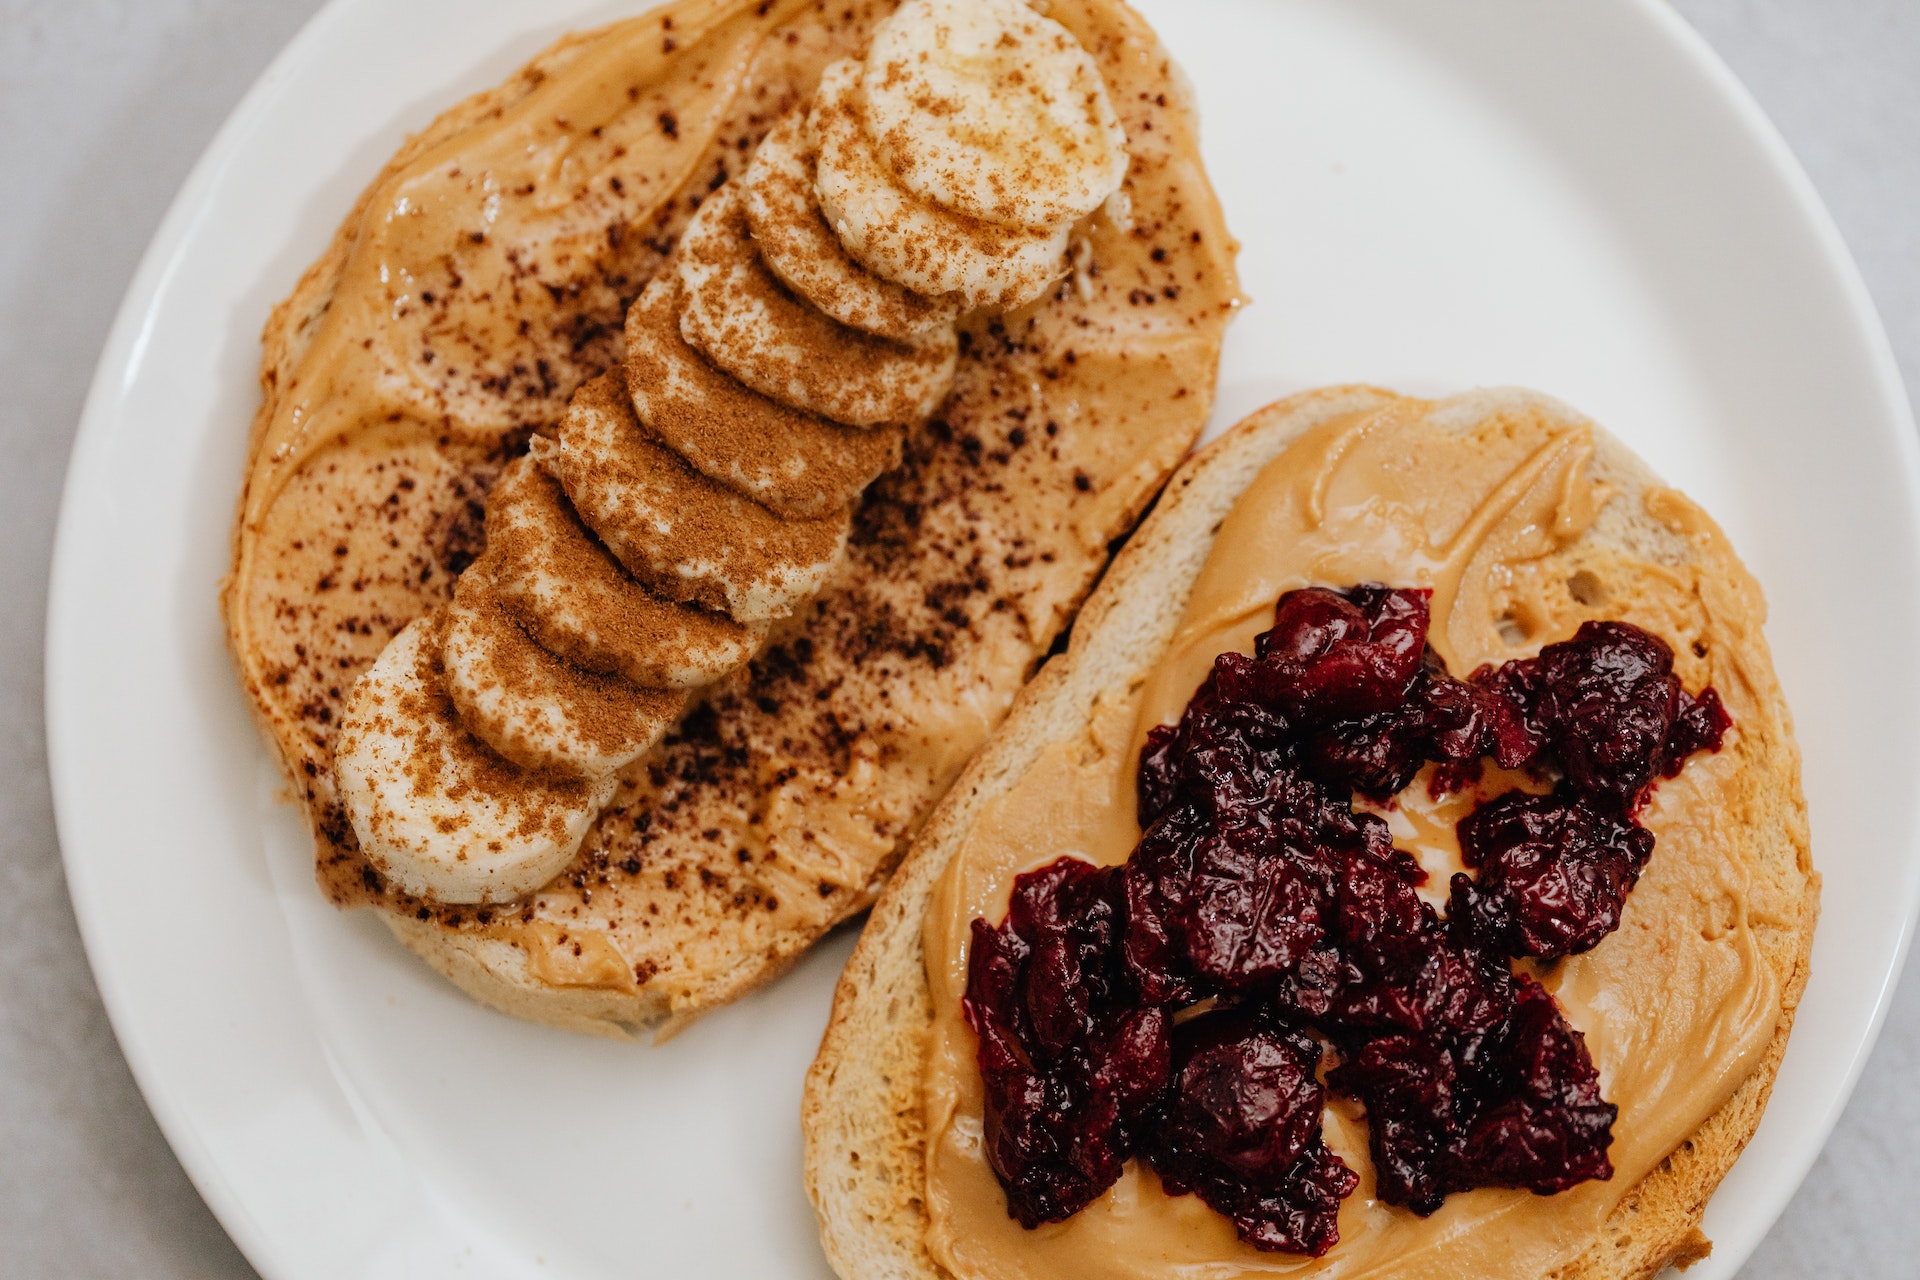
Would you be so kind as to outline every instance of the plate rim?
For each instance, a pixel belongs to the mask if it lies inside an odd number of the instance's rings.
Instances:
[[[156,304],[208,201],[209,190],[275,102],[279,86],[350,8],[370,0],[329,0],[281,47],[214,133],[166,210],[129,281],[90,380],[62,487],[47,590],[43,705],[49,785],[63,870],[91,973],[119,1047],[145,1103],[192,1184],[243,1255],[264,1276],[278,1278],[297,1272],[203,1142],[194,1120],[137,1030],[125,985],[118,981],[105,935],[103,891],[71,836],[83,803],[82,762],[74,757],[65,705],[72,680],[61,639],[68,633],[83,494],[96,486],[109,463],[113,426],[125,407],[127,373],[139,367]],[[1634,16],[1677,53],[1727,108],[1782,190],[1843,300],[1872,377],[1874,397],[1884,404],[1909,509],[1920,516],[1920,434],[1889,336],[1859,268],[1826,204],[1776,125],[1702,34],[1663,0],[1609,0]],[[1792,1177],[1771,1177],[1758,1219],[1766,1224],[1737,1248],[1737,1267],[1765,1237],[1824,1150],[1880,1035],[1920,917],[1920,830],[1909,836],[1900,931],[1887,968],[1877,975],[1871,1016],[1805,1147],[1791,1153]],[[1915,525],[1913,551],[1920,557],[1920,524]]]
[[[44,630],[43,701],[48,777],[63,873],[90,972],[118,1046],[146,1106],[197,1194],[253,1269],[269,1280],[280,1280],[294,1273],[274,1251],[274,1241],[202,1141],[187,1107],[178,1099],[135,1028],[128,992],[110,974],[99,890],[69,834],[76,825],[71,816],[81,804],[79,766],[67,767],[67,725],[60,702],[67,687],[65,631],[72,562],[78,558],[80,497],[107,463],[112,425],[124,398],[128,373],[139,363],[155,304],[219,173],[232,162],[241,140],[267,111],[279,85],[324,30],[355,0],[328,0],[283,44],[216,129],[168,205],[134,271],[107,334],[86,393],[62,485],[51,558]]]
[[[1920,500],[1920,439],[1913,407],[1891,340],[1857,263],[1825,201],[1788,142],[1748,88],[1702,34],[1664,0],[1622,0],[1664,34],[1733,111],[1747,137],[1758,145],[1772,173],[1784,183],[1794,206],[1847,297],[1850,313],[1871,362],[1877,396],[1889,406],[1893,450],[1902,463],[1901,470],[1909,502]],[[1901,929],[1886,971],[1878,976],[1872,1014],[1853,1051],[1839,1087],[1830,1096],[1814,1130],[1819,1138],[1792,1155],[1793,1177],[1772,1179],[1759,1217],[1766,1225],[1735,1252],[1734,1267],[1742,1266],[1775,1225],[1827,1145],[1878,1040],[1909,956],[1920,914],[1920,830],[1909,834]],[[1914,545],[1920,548],[1920,528],[1914,529]]]

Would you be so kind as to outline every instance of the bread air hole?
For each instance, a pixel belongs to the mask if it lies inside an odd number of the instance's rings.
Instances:
[[[1568,578],[1566,583],[1569,593],[1575,601],[1584,606],[1595,607],[1604,605],[1607,600],[1607,592],[1604,585],[1596,575],[1589,570],[1581,569]]]

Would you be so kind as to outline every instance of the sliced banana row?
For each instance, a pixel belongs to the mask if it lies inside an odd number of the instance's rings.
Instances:
[[[851,256],[869,271],[931,296],[954,295],[967,308],[1013,309],[1037,298],[1065,274],[1070,227],[1045,230],[1005,228],[969,217],[922,198],[901,185],[880,158],[864,124],[859,64],[847,59],[827,67],[808,119],[808,133],[816,151],[816,190],[822,212]]]
[[[756,632],[722,613],[688,607],[641,586],[581,521],[556,480],[529,456],[508,465],[490,495],[486,515],[487,553],[467,576],[484,575],[496,596],[544,649],[587,671],[620,676],[641,686],[691,690],[710,683],[745,663],[755,651]]]
[[[559,481],[580,516],[632,575],[663,596],[727,613],[745,624],[762,624],[784,616],[817,591],[843,551],[851,520],[846,508],[815,520],[787,520],[696,470],[640,429],[618,370],[584,385],[573,399],[555,438],[535,438],[532,456]]]
[[[870,272],[851,256],[821,210],[815,191],[814,150],[808,139],[806,110],[796,110],[780,120],[758,146],[743,180],[748,226],[766,267],[825,314],[847,326],[904,344],[938,335],[959,317],[962,302],[952,293],[932,298]]]
[[[956,213],[1013,229],[1051,230],[1069,226],[1094,211],[1120,186],[1128,166],[1127,140],[1094,61],[1065,28],[1016,0],[908,0],[894,20],[880,24],[859,74],[867,131],[882,161],[907,191]]]
[[[678,690],[644,688],[618,677],[583,670],[539,645],[501,603],[485,570],[463,573],[445,615],[440,654],[449,697],[468,729],[504,758],[524,768],[598,778],[619,770],[656,742],[684,709],[686,694]]]
[[[788,519],[819,518],[852,505],[870,482],[899,463],[903,433],[896,426],[855,431],[749,390],[707,362],[681,335],[678,279],[674,272],[662,272],[627,312],[624,381],[640,428],[695,469]]]
[[[850,426],[872,427],[918,421],[932,414],[952,383],[958,344],[951,322],[905,344],[844,326],[789,289],[767,268],[751,235],[739,186],[729,182],[707,200],[686,229],[675,255],[681,298],[680,326],[685,339],[734,379],[768,397]]]
[[[1023,305],[1062,276],[1070,227],[1116,190],[1126,168],[1125,142],[1092,62],[1064,30],[1013,0],[909,0],[877,29],[867,66],[848,60],[829,67],[811,109],[779,121],[742,177],[708,196],[666,265],[628,312],[624,364],[579,388],[561,422],[504,471],[487,505],[488,552],[459,578],[452,602],[400,632],[349,695],[334,759],[338,789],[368,861],[400,890],[450,904],[522,898],[565,869],[625,768],[657,743],[700,690],[748,662],[768,627],[818,592],[844,551],[859,494],[899,459],[905,430],[932,415],[950,391],[957,360],[956,318],[965,310]]]

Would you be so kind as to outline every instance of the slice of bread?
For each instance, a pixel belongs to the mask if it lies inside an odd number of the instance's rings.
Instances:
[[[1223,520],[1260,471],[1302,433],[1334,417],[1407,402],[1371,387],[1344,387],[1301,394],[1255,414],[1183,466],[1080,613],[1066,651],[1047,663],[926,825],[879,901],[837,988],[832,1017],[805,1087],[806,1185],[817,1211],[826,1254],[845,1280],[947,1276],[929,1252],[922,1075],[933,1019],[922,934],[932,891],[975,825],[1051,747],[1084,742],[1097,707],[1140,687],[1168,647]],[[1564,550],[1558,574],[1577,595],[1604,595],[1607,564],[1652,565],[1688,575],[1711,608],[1753,623],[1712,666],[1716,681],[1742,680],[1751,711],[1729,748],[1761,783],[1762,817],[1742,837],[1749,852],[1755,939],[1780,993],[1779,1022],[1757,1066],[1731,1097],[1621,1200],[1604,1227],[1554,1273],[1558,1277],[1641,1277],[1703,1257],[1710,1246],[1698,1230],[1705,1203],[1754,1131],[1769,1094],[1804,983],[1817,905],[1818,877],[1811,867],[1797,747],[1758,624],[1765,615],[1759,590],[1719,530],[1659,480],[1625,447],[1598,430],[1591,476],[1610,494],[1588,531]],[[1532,413],[1578,419],[1569,409],[1534,393],[1502,389],[1454,397],[1431,411],[1460,430],[1501,414]],[[1694,519],[1674,520],[1679,503]]]
[[[682,0],[651,13],[561,41],[506,84],[451,109],[395,155],[265,329],[262,386],[223,608],[240,679],[315,837],[317,880],[337,905],[377,909],[400,939],[476,999],[528,1020],[608,1036],[694,1016],[769,980],[834,925],[868,906],[911,835],[1069,621],[1123,535],[1191,447],[1209,411],[1222,331],[1239,300],[1232,240],[1201,163],[1191,95],[1151,29],[1120,0],[1054,0],[1050,10],[1095,55],[1133,144],[1125,195],[1076,229],[1076,274],[1022,312],[965,323],[954,394],[858,506],[847,557],[819,595],[772,631],[753,665],[710,690],[660,745],[638,760],[566,872],[513,908],[446,908],[395,891],[362,857],[332,782],[332,746],[347,692],[397,632],[448,600],[454,580],[484,549],[485,498],[503,467],[561,419],[575,390],[623,359],[622,320],[707,194],[744,166],[764,131],[806,102],[826,64],[860,53],[891,0]],[[565,157],[502,186],[494,223],[403,221],[387,214],[424,184],[439,208],[458,207],[482,164],[511,168],[527,155]],[[387,259],[410,254],[419,297],[387,297]],[[539,141],[508,149],[502,130]]]

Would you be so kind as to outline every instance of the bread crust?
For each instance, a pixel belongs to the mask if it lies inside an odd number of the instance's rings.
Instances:
[[[1084,733],[1098,699],[1142,683],[1165,651],[1222,520],[1261,469],[1297,437],[1331,417],[1388,405],[1399,398],[1372,387],[1348,386],[1303,393],[1258,412],[1183,465],[1079,614],[1066,652],[1052,659],[1022,693],[1011,714],[932,815],[877,904],[836,989],[831,1016],[804,1090],[805,1178],[827,1256],[844,1280],[949,1277],[928,1253],[921,1075],[933,1018],[921,931],[933,889],[984,807],[1010,788],[1046,748]],[[1762,644],[1759,678],[1784,731],[1770,760],[1776,804],[1763,843],[1767,872],[1787,885],[1788,916],[1759,939],[1782,996],[1778,1025],[1756,1069],[1726,1102],[1627,1195],[1583,1252],[1553,1274],[1552,1280],[1632,1280],[1704,1258],[1712,1247],[1698,1228],[1708,1199],[1759,1125],[1805,984],[1820,881],[1810,862],[1797,747]],[[1631,451],[1596,427],[1595,475],[1615,491],[1585,538],[1644,560],[1709,566],[1758,618],[1765,614],[1759,591],[1716,526],[1685,540],[1642,513],[1644,498],[1661,483]],[[1520,390],[1491,390],[1456,397],[1443,406],[1465,425],[1502,409],[1532,408],[1579,417],[1546,397]]]

